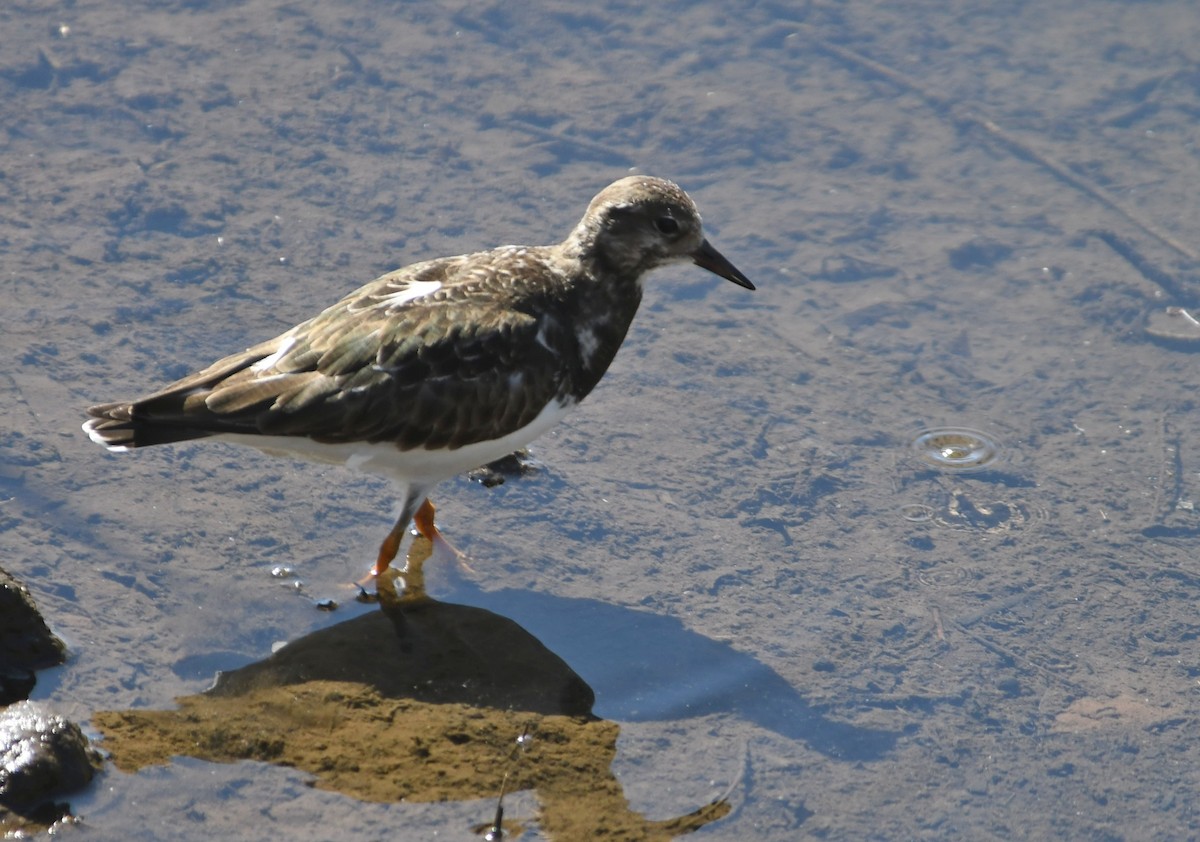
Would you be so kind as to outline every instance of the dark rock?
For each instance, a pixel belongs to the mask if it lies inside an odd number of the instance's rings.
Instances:
[[[27,698],[36,682],[33,671],[61,664],[65,659],[66,647],[52,634],[36,608],[28,591],[6,573],[0,569],[0,704],[7,704]]]
[[[77,790],[89,782],[99,765],[99,754],[93,750],[77,725],[50,711],[38,702],[21,701],[0,712],[0,804],[17,814],[27,814],[42,804],[64,794]]]
[[[509,479],[514,479],[536,474],[541,468],[540,463],[531,456],[527,450],[522,449],[469,472],[467,476],[470,480],[478,482],[488,488],[495,487],[502,484]]]

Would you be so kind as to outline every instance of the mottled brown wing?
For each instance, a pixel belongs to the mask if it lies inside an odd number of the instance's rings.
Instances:
[[[92,432],[111,444],[142,446],[224,433],[305,436],[324,442],[389,441],[403,447],[456,447],[496,437],[530,422],[549,401],[564,394],[565,364],[555,349],[567,338],[555,320],[525,299],[540,290],[499,289],[480,275],[476,259],[469,275],[463,275],[464,260],[454,259],[413,266],[376,280],[307,322],[274,339],[227,358],[140,401],[92,407]],[[409,298],[420,284],[441,284],[435,293]]]

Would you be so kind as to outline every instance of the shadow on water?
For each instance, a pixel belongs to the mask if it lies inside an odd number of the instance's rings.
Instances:
[[[620,828],[646,838],[668,838],[697,829],[728,814],[732,806],[723,798],[669,820],[652,821],[631,810],[612,768],[620,725],[593,715],[594,691],[567,662],[577,662],[605,688],[605,715],[630,722],[725,713],[737,715],[840,759],[870,761],[890,749],[897,735],[839,724],[812,707],[777,674],[745,654],[687,631],[676,621],[585,600],[562,599],[510,591],[471,594],[477,599],[536,619],[567,657],[551,652],[534,634],[486,607],[439,602],[427,596],[420,570],[430,548],[422,538],[414,546],[400,592],[392,581],[380,582],[380,609],[295,640],[264,660],[220,675],[208,692],[179,699],[178,711],[104,711],[93,716],[115,765],[128,772],[184,755],[220,762],[255,760],[293,767],[316,776],[316,786],[368,801],[436,801],[477,799],[519,789],[535,791],[541,806],[539,824],[551,837],[572,838],[596,828]]]
[[[518,619],[524,629],[539,640],[552,642],[555,652],[599,690],[597,715],[623,722],[673,721],[708,715],[734,715],[834,758],[850,761],[877,760],[895,747],[898,732],[852,726],[827,717],[828,710],[813,706],[778,673],[746,653],[688,630],[679,620],[600,601],[560,597],[523,589],[481,590],[469,581],[456,580],[454,599]],[[522,451],[472,472],[471,478],[490,488],[539,473],[539,463]]]
[[[598,712],[610,719],[629,722],[666,721],[716,714],[733,714],[834,758],[851,761],[871,761],[893,749],[898,733],[850,726],[828,717],[825,711],[812,705],[777,673],[749,655],[686,629],[678,620],[587,599],[568,599],[516,589],[456,595],[474,604],[520,617],[523,627],[540,639],[553,641],[555,651],[599,689]]]

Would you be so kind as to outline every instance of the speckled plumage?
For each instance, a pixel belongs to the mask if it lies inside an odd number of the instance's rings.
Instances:
[[[92,406],[84,428],[92,439],[115,450],[212,437],[306,458],[337,462],[391,477],[403,488],[404,503],[392,537],[405,527],[435,482],[505,455],[540,434],[595,387],[614,357],[640,304],[643,273],[660,265],[688,259],[748,289],[754,286],[704,240],[700,218],[690,198],[672,182],[636,175],[613,183],[594,198],[583,218],[561,245],[506,248],[414,264],[384,275],[279,336],[224,359],[143,399]]]

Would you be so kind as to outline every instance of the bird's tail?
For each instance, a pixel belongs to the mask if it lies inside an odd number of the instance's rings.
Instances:
[[[92,418],[83,424],[83,429],[92,441],[104,446],[111,451],[120,452],[135,448],[186,441],[211,436],[213,432],[184,425],[155,423],[151,418],[139,417],[137,403],[120,402],[93,406],[86,410]]]

